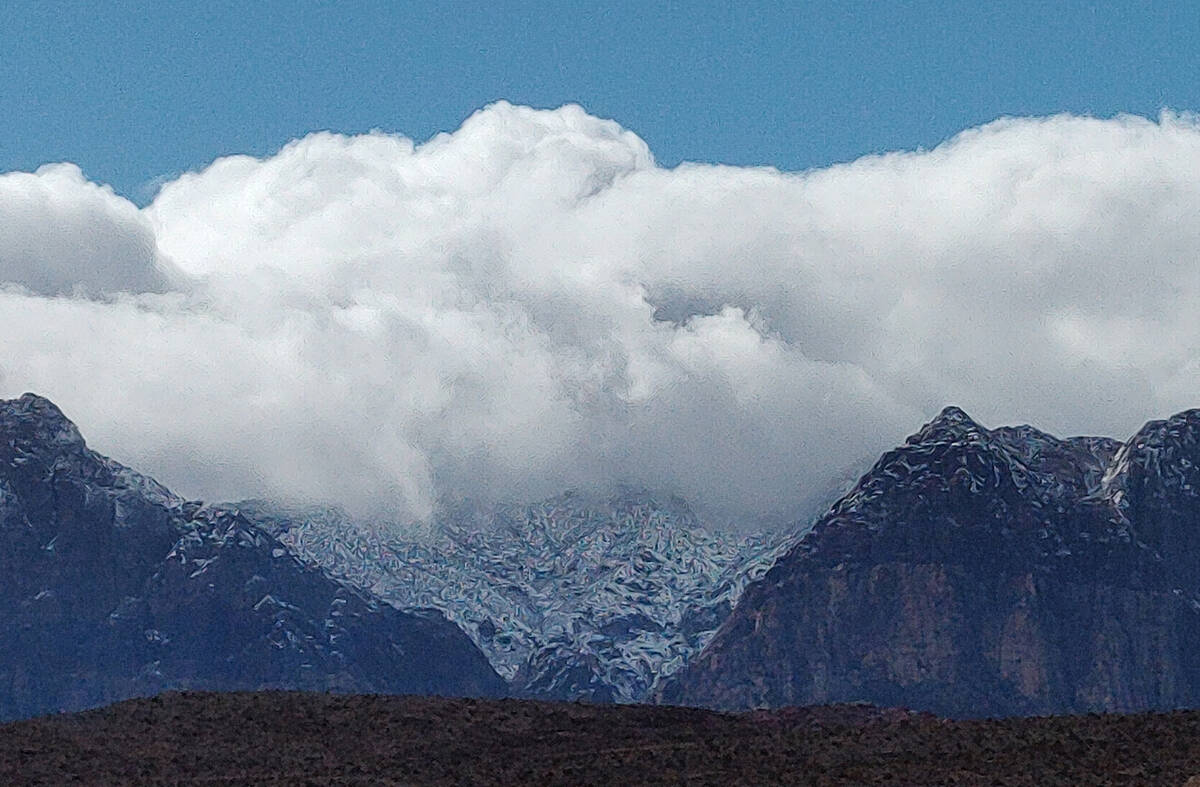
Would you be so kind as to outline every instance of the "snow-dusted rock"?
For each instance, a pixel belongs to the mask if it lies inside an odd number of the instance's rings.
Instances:
[[[948,408],[899,447],[889,452],[759,581],[747,588],[736,609],[705,649],[659,693],[665,701],[736,708],[865,700],[958,715],[1050,713],[1160,709],[1200,704],[1200,505],[1200,410],[1149,423],[1125,444],[1105,438],[1057,438],[1026,426],[986,430],[956,408]]]
[[[295,551],[403,609],[435,608],[460,625],[521,695],[626,702],[646,699],[656,681],[678,669],[711,638],[748,582],[764,574],[791,538],[731,535],[706,530],[682,500],[626,490],[608,497],[565,494],[533,505],[479,510],[464,506],[444,513],[426,539],[388,537],[387,529],[356,524],[332,509],[287,510],[261,502],[239,503],[238,510],[262,523]]]

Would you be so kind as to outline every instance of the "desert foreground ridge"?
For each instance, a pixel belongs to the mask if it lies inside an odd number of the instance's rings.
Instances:
[[[277,692],[220,693],[182,692],[126,701],[98,709],[0,725],[0,784],[302,784],[323,785],[726,784],[1200,785],[1200,711],[1069,716],[959,721],[898,709],[840,705],[728,714],[689,708],[647,706]]]

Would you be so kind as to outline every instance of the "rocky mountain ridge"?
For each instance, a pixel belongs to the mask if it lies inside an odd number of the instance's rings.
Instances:
[[[659,694],[665,701],[733,708],[862,700],[964,716],[1136,710],[1195,707],[1200,700],[1200,562],[1196,561],[1200,518],[1200,410],[1149,423],[1126,443],[1104,438],[1056,438],[1028,426],[986,430],[957,408],[948,408],[899,447],[887,453],[761,580],[748,587],[736,609],[700,655]]]
[[[0,405],[0,611],[0,718],[81,707],[172,688],[265,688],[519,696],[621,702],[657,701],[735,708],[866,701],[959,716],[1163,709],[1200,706],[1200,409],[1148,423],[1126,442],[1092,436],[1060,439],[1028,426],[985,428],[951,407],[880,459],[813,527],[779,539],[729,536],[704,529],[684,502],[629,489],[607,497],[567,494],[528,506],[460,507],[438,521],[429,538],[407,539],[360,527],[331,509],[289,510],[263,503],[208,506],[179,498],[152,480],[90,450],[73,424],[49,401],[30,395]]]
[[[404,613],[298,559],[282,542],[238,514],[182,500],[156,482],[88,449],[77,428],[48,400],[29,394],[0,404],[0,585],[0,719],[80,708],[172,688],[250,689],[287,687],[326,690],[459,694],[497,696],[507,692],[504,683],[465,636],[439,614]]]

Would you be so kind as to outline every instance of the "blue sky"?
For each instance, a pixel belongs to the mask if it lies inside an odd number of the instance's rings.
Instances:
[[[79,4],[0,2],[0,170],[28,170],[48,161],[73,160],[90,176],[143,204],[161,179],[232,153],[264,154],[314,129],[354,132],[380,127],[422,140],[441,130],[454,130],[469,113],[498,98],[545,108],[578,101],[592,114],[612,118],[644,137],[662,164],[696,160],[804,169],[883,150],[930,147],[958,131],[1004,115],[1129,112],[1153,116],[1162,108],[1200,109],[1195,53],[1200,42],[1200,4],[1185,2],[1079,3],[530,3],[526,2],[354,3],[285,2],[180,4],[113,2],[85,9]]]

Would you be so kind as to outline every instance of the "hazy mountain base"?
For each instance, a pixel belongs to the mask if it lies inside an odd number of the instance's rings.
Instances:
[[[1128,785],[1183,785],[1200,773],[1200,712],[1034,718],[967,722],[862,706],[797,708],[732,715],[677,707],[605,706],[510,700],[495,701],[263,692],[247,694],[184,693],[124,702],[109,708],[0,726],[0,783],[56,785],[80,781],[92,784],[336,784],[511,785],[644,784],[743,785],[785,784]]]

